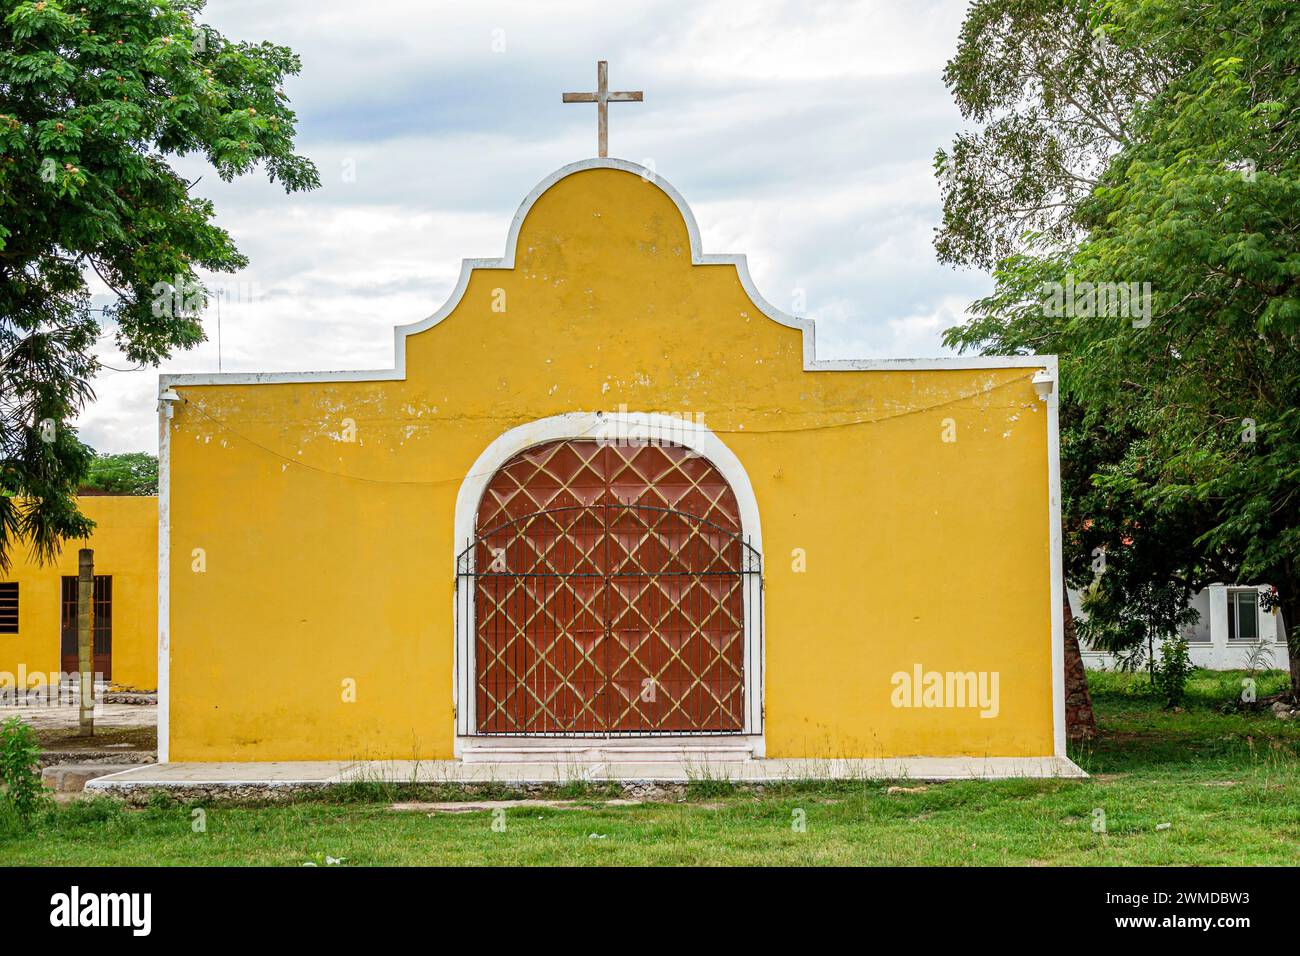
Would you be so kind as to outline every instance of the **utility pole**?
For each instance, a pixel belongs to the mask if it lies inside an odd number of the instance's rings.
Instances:
[[[94,549],[84,548],[79,550],[78,600],[77,611],[78,651],[80,686],[80,736],[94,736],[94,699],[93,644],[92,639],[93,629]]]
[[[222,335],[221,312],[221,300],[224,293],[224,289],[217,289],[215,294],[217,311],[217,335],[218,357],[218,371],[222,372]]]

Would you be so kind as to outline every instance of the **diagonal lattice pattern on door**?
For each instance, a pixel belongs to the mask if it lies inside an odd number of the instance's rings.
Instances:
[[[458,566],[461,609],[474,612],[474,733],[509,735],[735,733],[745,729],[746,636],[758,633],[753,619],[761,577],[759,555],[742,540],[735,494],[713,464],[680,446],[567,440],[534,447],[506,463],[489,482],[477,516],[477,539],[462,553]]]

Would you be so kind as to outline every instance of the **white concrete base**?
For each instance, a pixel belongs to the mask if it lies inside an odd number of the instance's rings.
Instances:
[[[1088,775],[1067,758],[953,757],[923,757],[864,759],[769,759],[693,760],[689,757],[645,754],[630,760],[631,754],[612,759],[466,761],[462,760],[407,761],[341,761],[249,763],[171,763],[140,766],[88,782],[87,791],[148,787],[224,787],[324,785],[363,781],[399,783],[473,783],[562,784],[576,781],[635,783],[684,783],[701,780],[758,783],[812,780],[943,780],[1029,778],[1083,778]]]

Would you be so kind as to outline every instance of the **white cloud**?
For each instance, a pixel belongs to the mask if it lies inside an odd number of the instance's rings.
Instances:
[[[241,275],[222,278],[222,367],[229,370],[383,367],[391,364],[392,326],[418,320],[436,309],[450,292],[463,257],[501,255],[510,218],[526,193],[552,169],[594,153],[594,107],[561,104],[561,91],[593,88],[596,58],[609,58],[614,88],[646,90],[646,102],[611,107],[611,153],[654,165],[693,205],[708,252],[746,253],[760,291],[788,309],[795,289],[804,289],[822,357],[942,355],[941,334],[988,285],[987,277],[938,265],[929,243],[940,212],[930,159],[962,123],[941,81],[942,64],[954,49],[965,2],[797,2],[793,0],[671,0],[615,5],[587,0],[427,5],[410,0],[373,0],[361,6],[290,0],[213,0],[203,18],[231,38],[285,42],[303,57],[303,74],[286,85],[299,117],[299,145],[321,170],[322,189],[293,196],[253,175],[227,185],[191,158],[183,163],[251,263]],[[156,448],[154,398],[157,370],[101,374],[95,403],[80,419],[83,437],[102,450]],[[209,343],[166,362],[163,372],[217,369],[215,308],[208,311]],[[106,351],[106,361],[124,369],[124,360]]]

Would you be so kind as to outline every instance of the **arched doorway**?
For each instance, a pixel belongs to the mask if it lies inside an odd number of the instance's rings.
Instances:
[[[457,619],[461,646],[471,650],[472,671],[461,684],[461,697],[471,697],[473,718],[462,721],[460,732],[477,735],[562,736],[739,734],[753,731],[751,670],[760,633],[761,562],[758,552],[745,538],[737,495],[715,464],[682,444],[569,438],[544,442],[515,453],[488,477],[475,515],[473,540],[457,556]]]

